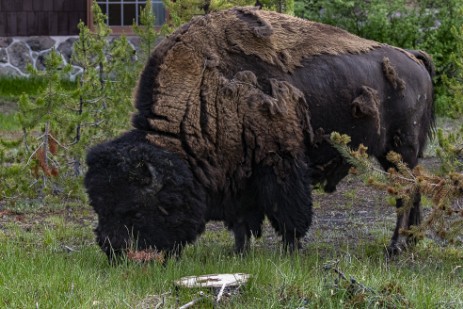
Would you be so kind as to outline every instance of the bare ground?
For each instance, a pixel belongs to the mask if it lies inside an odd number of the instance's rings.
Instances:
[[[316,243],[321,249],[325,245],[334,248],[347,245],[352,248],[356,248],[360,244],[371,244],[387,246],[395,224],[395,207],[388,202],[388,197],[386,193],[371,188],[364,184],[359,177],[347,176],[338,186],[337,191],[331,194],[327,194],[317,189],[313,191],[313,220],[311,228],[304,239],[304,243]],[[0,201],[0,232],[9,235],[12,224],[26,231],[36,231],[45,226],[52,228],[55,223],[50,218],[61,218],[69,227],[87,229],[90,234],[98,220],[89,206],[78,206],[60,207],[56,209],[49,209],[45,207],[33,210],[19,211],[11,210]],[[276,247],[280,245],[281,241],[270,226],[266,222],[262,239],[254,242],[254,246]],[[212,222],[207,225],[207,230],[212,232],[224,229],[223,224],[219,222]],[[425,166],[436,166],[438,160],[433,157],[427,157],[420,163]],[[79,246],[84,244],[62,244],[64,245]]]
[[[371,188],[366,185],[358,178],[352,176],[348,176],[339,184],[336,192],[329,194],[323,192],[317,189],[313,191],[313,215],[311,228],[304,239],[302,243],[315,243],[321,248],[325,245],[336,248],[342,245],[348,245],[355,248],[359,243],[382,241],[389,238],[392,234],[393,228],[395,224],[395,208],[387,203],[387,194]],[[257,245],[269,246],[278,245],[281,241],[267,222],[263,235],[263,240]]]

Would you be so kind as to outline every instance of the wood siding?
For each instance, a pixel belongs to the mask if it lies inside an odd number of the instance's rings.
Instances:
[[[87,0],[0,0],[0,36],[24,36],[47,35],[74,35],[78,34],[77,24],[80,20],[87,21]]]

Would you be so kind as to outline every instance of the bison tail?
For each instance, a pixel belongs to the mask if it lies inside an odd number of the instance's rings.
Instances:
[[[407,51],[420,61],[424,66],[428,72],[431,78],[431,80],[434,78],[435,74],[435,67],[433,63],[431,55],[423,51],[419,50],[407,50]],[[435,132],[435,106],[434,101],[435,97],[434,88],[431,102],[430,111],[430,126],[428,134],[428,136],[431,140]]]
[[[420,61],[421,61],[429,73],[429,74],[432,79],[435,75],[435,67],[433,63],[432,58],[429,54],[423,51],[419,50],[407,50]]]

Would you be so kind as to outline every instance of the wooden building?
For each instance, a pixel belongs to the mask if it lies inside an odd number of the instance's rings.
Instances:
[[[91,6],[92,0],[0,0],[0,37],[35,36],[66,36],[78,34],[77,24],[81,20],[88,24],[92,19]],[[102,10],[108,17],[108,23],[113,29],[114,33],[130,32],[130,28],[134,20],[138,20],[140,7],[146,6],[146,0],[96,0]],[[160,26],[165,20],[165,11],[162,0],[147,0],[152,2],[153,10],[157,18],[157,22]]]

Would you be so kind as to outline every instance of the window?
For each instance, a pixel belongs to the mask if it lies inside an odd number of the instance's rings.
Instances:
[[[116,30],[121,29],[132,26],[134,22],[139,23],[139,18],[140,10],[145,7],[147,1],[151,1],[152,3],[153,12],[156,18],[155,26],[160,26],[166,22],[166,12],[162,0],[96,0],[97,3],[100,7],[102,11],[108,17],[107,24]]]

